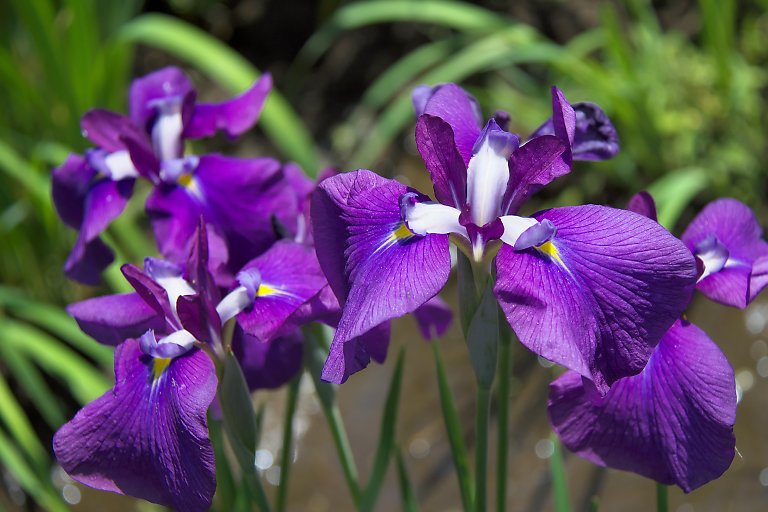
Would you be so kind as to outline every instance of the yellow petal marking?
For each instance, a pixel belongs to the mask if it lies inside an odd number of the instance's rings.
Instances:
[[[566,268],[564,263],[561,258],[558,250],[551,241],[548,241],[543,244],[535,247],[537,250],[546,255],[551,259],[556,261],[561,267]]]
[[[153,382],[155,382],[159,379],[161,375],[169,365],[171,361],[171,358],[154,358],[153,361],[153,369],[152,367],[153,375]]]
[[[264,284],[260,284],[256,294],[258,296],[264,296],[280,294],[281,291],[268,285]]]

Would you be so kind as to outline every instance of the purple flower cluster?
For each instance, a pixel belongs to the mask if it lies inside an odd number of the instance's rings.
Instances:
[[[206,416],[218,390],[217,374],[227,353],[235,353],[251,390],[281,386],[301,369],[304,324],[317,321],[337,327],[322,377],[337,384],[387,355],[391,320],[413,312],[426,340],[446,331],[453,317],[438,295],[451,273],[450,242],[496,279],[493,291],[511,328],[529,350],[568,369],[551,387],[549,411],[553,426],[569,448],[597,463],[634,471],[689,490],[722,474],[733,459],[734,379],[727,360],[701,330],[681,319],[696,287],[712,299],[743,309],[768,283],[768,246],[751,211],[736,200],[721,200],[704,209],[679,241],[655,221],[655,207],[647,194],[635,197],[628,211],[593,205],[555,208],[524,217],[518,210],[537,190],[571,171],[573,160],[604,160],[618,152],[618,139],[609,118],[593,103],[570,104],[558,89],[552,89],[552,117],[526,139],[507,131],[509,116],[500,111],[484,123],[477,101],[454,83],[415,90],[416,143],[434,184],[434,198],[363,169],[343,174],[327,171],[316,184],[296,166],[268,158],[244,159],[212,154],[186,154],[183,142],[220,132],[235,138],[255,124],[272,84],[267,74],[240,97],[218,104],[198,104],[188,79],[178,68],[165,68],[132,83],[128,116],[95,109],[82,117],[83,132],[98,147],[70,157],[53,174],[53,196],[59,215],[80,234],[64,269],[68,277],[94,284],[114,256],[99,235],[123,212],[138,179],[152,187],[145,206],[162,259],[147,257],[142,269],[126,263],[121,270],[135,292],[94,298],[68,306],[83,332],[115,349],[115,387],[86,406],[54,435],[54,451],[70,476],[94,488],[132,495],[181,510],[206,510],[217,487]],[[232,339],[225,339],[225,323],[235,323]]]

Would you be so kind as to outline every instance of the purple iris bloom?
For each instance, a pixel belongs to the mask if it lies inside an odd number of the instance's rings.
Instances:
[[[735,453],[734,425],[736,410],[736,389],[733,369],[715,343],[700,328],[680,319],[667,331],[640,375],[620,379],[603,398],[595,393],[593,384],[574,372],[568,372],[553,382],[550,389],[549,414],[553,427],[569,449],[599,465],[632,471],[666,484],[675,484],[688,492],[722,475],[729,468]],[[699,261],[700,273],[697,287],[710,299],[736,307],[745,307],[766,285],[762,266],[768,252],[768,244],[761,239],[762,231],[749,207],[734,199],[719,199],[706,206],[685,231],[682,239]],[[654,219],[657,212],[652,197],[645,192],[631,198],[628,208]]]
[[[65,223],[80,231],[78,240],[65,265],[65,273],[72,278],[88,284],[98,284],[100,272],[114,259],[112,253],[98,236],[122,212],[131,195],[135,179],[142,176],[157,187],[147,204],[163,255],[179,262],[184,262],[188,247],[179,245],[192,237],[199,214],[203,213],[225,236],[234,238],[235,252],[244,245],[246,251],[268,237],[259,223],[274,210],[270,201],[277,201],[274,185],[280,178],[278,163],[270,159],[240,160],[213,155],[198,157],[184,155],[184,140],[214,135],[219,130],[231,137],[239,136],[256,122],[271,86],[271,76],[265,75],[241,96],[219,104],[195,104],[196,94],[185,74],[179,68],[167,67],[133,82],[130,93],[130,117],[98,109],[87,112],[82,119],[83,134],[99,147],[88,151],[82,156],[72,155],[52,173],[53,197],[57,210]],[[241,212],[236,225],[242,228],[224,229],[236,214],[233,210]],[[250,196],[250,203],[243,198],[243,194],[263,194]],[[254,213],[261,214],[251,221]]]
[[[635,213],[594,205],[550,209],[525,218],[515,215],[522,204],[541,187],[570,171],[572,159],[611,156],[617,148],[615,132],[598,107],[574,109],[558,89],[553,88],[553,118],[546,124],[554,134],[537,135],[521,145],[519,137],[503,130],[504,116],[496,115],[482,128],[477,102],[460,87],[450,83],[433,89],[418,89],[413,101],[420,116],[416,126],[416,142],[433,182],[436,201],[419,192],[365,170],[335,176],[321,183],[312,203],[313,232],[320,263],[343,309],[323,377],[339,383],[368,363],[352,341],[393,318],[412,312],[437,294],[445,284],[451,270],[449,236],[460,249],[481,265],[495,254],[496,282],[494,290],[508,321],[523,344],[536,353],[593,380],[603,394],[616,379],[642,371],[656,344],[686,306],[696,279],[695,261],[684,245],[656,223]]]

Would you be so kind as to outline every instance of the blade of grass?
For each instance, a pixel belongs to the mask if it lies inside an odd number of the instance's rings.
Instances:
[[[657,205],[659,222],[672,232],[679,217],[694,197],[709,185],[708,173],[705,169],[694,167],[689,167],[670,172],[649,186],[648,190],[653,196]]]
[[[415,492],[410,481],[402,454],[399,448],[396,448],[395,451],[398,480],[402,502],[402,508],[404,512],[416,512],[419,510]]]
[[[260,74],[252,64],[225,44],[202,30],[178,19],[159,14],[145,14],[124,25],[119,33],[119,38],[125,42],[142,43],[164,51],[193,65],[214,80],[234,93],[239,93],[252,85]],[[300,119],[289,104],[277,90],[273,89],[261,115],[260,124],[274,144],[290,157],[299,163],[308,175],[315,176],[319,165],[313,140]]]
[[[464,512],[472,511],[473,482],[470,474],[467,453],[463,438],[462,430],[447,378],[440,349],[438,343],[431,343],[435,360],[441,408],[459,484]]]
[[[402,380],[404,361],[404,352],[402,348],[399,353],[396,366],[391,379],[382,418],[379,441],[371,474],[360,501],[359,510],[364,512],[374,510],[377,500],[391,457],[395,443],[396,425]]]
[[[0,374],[0,417],[14,440],[23,451],[38,471],[44,471],[48,464],[47,452],[43,447],[36,435],[34,430],[27,416],[8,385],[6,379]]]
[[[553,432],[549,438],[553,444],[554,450],[550,460],[550,469],[552,477],[555,512],[570,512],[570,502],[565,468],[563,458],[563,454],[561,444],[558,437]]]
[[[285,416],[283,424],[283,441],[281,450],[280,477],[276,502],[276,508],[277,512],[282,512],[286,506],[288,494],[288,485],[293,456],[293,421],[297,406],[302,374],[300,373],[293,378],[288,388]]]

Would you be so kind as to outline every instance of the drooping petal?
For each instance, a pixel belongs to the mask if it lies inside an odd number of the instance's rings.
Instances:
[[[116,346],[129,338],[137,338],[150,329],[163,333],[166,325],[164,316],[158,313],[154,308],[150,306],[136,293],[101,296],[68,305],[66,310],[76,321],[83,331],[101,343]]]
[[[559,138],[547,135],[535,138],[527,142],[514,152],[509,159],[509,169],[510,179],[503,197],[501,210],[503,214],[515,214],[528,199],[545,185],[570,172],[571,167],[564,154],[567,148]]]
[[[185,120],[191,113],[191,108],[194,101],[195,92],[185,73],[177,67],[169,66],[151,73],[133,81],[130,88],[129,97],[129,105],[130,117],[139,128],[151,132],[151,124],[158,114],[158,105],[164,101],[172,100],[184,105],[183,116]]]
[[[432,179],[435,196],[440,203],[460,209],[466,204],[466,198],[467,166],[456,148],[453,131],[450,125],[445,121],[437,117],[429,115],[422,115],[418,120],[416,127],[416,142],[419,152]]]
[[[413,314],[417,322],[420,331],[425,340],[430,341],[438,338],[446,332],[452,323],[453,318],[453,314],[450,308],[439,296],[435,296],[424,304],[415,310]]]
[[[372,328],[360,336],[350,339],[343,343],[332,346],[320,377],[325,381],[338,384],[344,383],[351,375],[365,369],[372,359],[379,363],[383,363],[386,357],[391,331],[390,322],[386,321]]]
[[[152,359],[142,353],[136,340],[131,339],[118,347],[115,354],[115,387],[85,407],[54,435],[53,447],[60,464],[72,478],[93,488],[129,495],[180,510],[195,512],[207,510],[210,506],[215,489],[214,453],[208,435],[206,412],[216,393],[217,381],[214,365],[203,351],[195,350],[173,360]]]
[[[130,179],[118,181],[103,179],[92,185],[85,197],[82,222],[78,238],[65,264],[64,270],[66,275],[71,278],[87,284],[98,285],[101,272],[112,262],[113,256],[108,247],[99,240],[100,234],[122,213],[128,200],[132,194],[134,181]]]
[[[631,212],[593,205],[548,210],[533,216],[540,221],[549,220],[558,229],[549,241],[540,246],[520,251],[504,244],[496,257],[497,277],[495,292],[512,328],[526,347],[545,358],[562,365],[592,380],[603,393],[618,379],[641,371],[661,337],[688,305],[696,278],[695,262],[684,245],[656,222]]]
[[[260,275],[260,281],[257,288],[253,291],[254,295],[250,307],[237,316],[239,325],[251,336],[263,342],[269,341],[279,331],[298,308],[317,294],[327,283],[316,257],[313,248],[291,241],[284,240],[276,243],[265,253],[247,264],[241,273],[246,273],[250,269],[256,269]]]
[[[299,332],[266,341],[247,335],[241,328],[236,328],[232,339],[232,349],[239,362],[250,390],[254,391],[260,389],[275,389],[285,384],[293,378],[301,369],[303,349],[303,338]]]
[[[91,187],[93,179],[96,175],[97,171],[91,167],[83,156],[76,154],[70,154],[61,166],[54,169],[52,175],[52,196],[55,208],[64,223],[73,228],[79,229],[83,221],[86,197]]]
[[[677,321],[661,340],[644,370],[640,374],[618,380],[605,397],[599,396],[590,383],[574,372],[568,372],[551,384],[548,411],[554,429],[569,449],[598,465],[635,472],[664,484],[677,484],[687,493],[722,475],[729,468],[734,456],[735,439],[733,433],[736,409],[736,391],[733,371],[726,358],[704,332],[692,324]]]
[[[575,115],[575,129],[571,147],[573,159],[578,160],[606,160],[611,158],[619,152],[619,142],[617,132],[607,115],[596,104],[585,102],[572,104]],[[556,135],[552,117],[531,135],[531,139],[544,135]]]
[[[453,132],[456,148],[467,166],[473,153],[473,148],[481,132],[482,115],[477,100],[458,85],[451,83],[447,83],[433,87],[431,93],[424,105],[423,114],[437,117],[449,124]]]
[[[705,265],[709,263],[711,268],[706,268],[697,288],[709,298],[723,304],[745,309],[751,299],[763,289],[766,283],[758,272],[755,281],[751,279],[754,263],[760,259],[768,256],[768,244],[762,239],[763,231],[751,209],[736,199],[724,198],[708,204],[691,223],[683,234],[682,239],[686,245]],[[724,249],[727,253],[725,262],[719,261],[723,258],[707,257],[716,254],[720,254]],[[711,251],[715,245],[719,250]]]
[[[369,171],[361,170],[329,178],[320,184],[312,202],[312,219],[318,258],[329,282],[344,308],[329,356],[337,369],[346,368],[346,372],[336,370],[334,378],[340,378],[367,356],[349,359],[350,351],[344,347],[345,343],[386,321],[411,312],[438,293],[447,280],[450,270],[450,256],[447,235],[418,236],[406,228],[402,220],[399,205],[400,197],[409,190],[395,181],[384,179]]]
[[[199,218],[203,211],[201,203],[183,187],[171,185],[162,185],[155,188],[150,194],[145,205],[147,214],[151,222],[155,237],[160,253],[169,260],[178,263],[185,262],[188,254],[189,243],[196,227]],[[205,220],[211,222],[211,218]]]
[[[184,137],[192,139],[211,136],[218,131],[222,131],[231,138],[235,138],[250,129],[258,119],[272,86],[271,74],[265,73],[249,89],[239,96],[225,102],[213,104],[196,104],[190,121],[184,128]]]
[[[658,220],[655,202],[651,194],[646,191],[641,191],[631,197],[627,204],[627,210],[634,212],[654,220]]]

